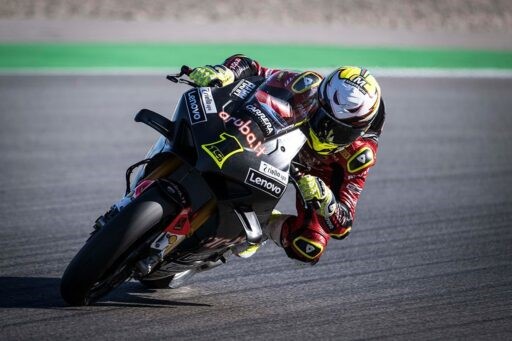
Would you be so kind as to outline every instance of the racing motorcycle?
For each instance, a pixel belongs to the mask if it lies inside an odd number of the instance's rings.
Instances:
[[[250,77],[226,86],[198,87],[186,77],[192,70],[184,65],[179,74],[166,76],[172,82],[189,84],[193,87],[182,95],[170,119],[147,109],[138,112],[134,121],[144,123],[161,134],[145,159],[129,167],[126,173],[126,195],[95,221],[93,231],[85,244],[68,265],[61,280],[61,295],[70,305],[89,305],[127,280],[132,278],[151,288],[177,287],[192,274],[219,266],[236,250],[241,250],[260,245],[265,239],[262,228],[268,221],[274,208],[290,182],[296,186],[297,170],[292,161],[306,140],[295,117],[282,117],[261,98],[269,98],[283,105],[289,105],[282,90],[267,85],[262,77]]]

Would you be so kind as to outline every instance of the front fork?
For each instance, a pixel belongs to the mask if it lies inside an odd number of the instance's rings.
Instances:
[[[182,241],[191,236],[216,212],[217,205],[216,200],[211,199],[205,203],[198,209],[193,212],[189,204],[184,200],[184,196],[178,187],[165,181],[161,182],[164,191],[168,193],[179,204],[183,206],[181,211],[166,227],[157,237],[149,247],[154,251],[153,255],[138,262],[136,266],[138,271],[138,275],[142,277],[150,273],[156,265],[163,261],[165,257],[173,251]],[[160,179],[168,179],[184,162],[177,157],[173,157],[166,160],[153,171],[137,184],[135,188],[126,196],[113,206],[120,210],[137,197],[152,184]]]
[[[106,225],[108,221],[109,221],[136,198],[140,195],[155,182],[159,179],[166,179],[173,173],[183,164],[182,160],[175,156],[169,158],[164,161],[149,174],[141,179],[137,179],[134,188],[117,202],[113,204],[109,210],[95,221],[93,233]]]
[[[143,277],[152,272],[156,265],[162,262],[166,256],[172,252],[182,241],[191,236],[214,214],[217,206],[216,201],[211,199],[197,211],[192,214],[190,207],[185,207],[169,224],[159,235],[151,245],[150,248],[156,253],[151,256],[138,262],[136,265],[139,277]]]

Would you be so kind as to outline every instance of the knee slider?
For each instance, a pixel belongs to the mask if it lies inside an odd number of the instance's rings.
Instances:
[[[329,239],[329,235],[322,231],[318,231],[307,228],[294,235],[290,240],[288,247],[285,249],[289,257],[307,263],[316,264],[324,252]]]

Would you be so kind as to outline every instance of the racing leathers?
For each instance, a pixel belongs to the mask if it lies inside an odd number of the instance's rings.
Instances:
[[[332,190],[335,200],[329,206],[330,214],[319,215],[315,212],[307,214],[298,193],[297,202],[297,216],[281,215],[273,215],[267,227],[267,234],[279,245],[283,247],[290,258],[314,264],[320,259],[330,238],[343,239],[350,233],[354,219],[357,202],[362,191],[370,168],[375,164],[379,138],[384,122],[385,113],[384,104],[381,99],[378,113],[367,132],[339,152],[325,156],[317,153],[310,147],[310,141],[303,147],[298,156],[298,162],[306,167],[308,174],[320,178]],[[266,78],[265,84],[270,91],[257,91],[255,96],[258,101],[270,108],[286,120],[293,120],[309,137],[307,120],[319,109],[318,88],[323,78],[315,72],[291,72],[263,67],[256,61],[243,55],[234,55],[225,60],[219,67],[231,70],[235,81],[252,76],[261,76]],[[277,92],[280,96],[272,96],[271,91]],[[286,103],[276,98],[287,98]]]

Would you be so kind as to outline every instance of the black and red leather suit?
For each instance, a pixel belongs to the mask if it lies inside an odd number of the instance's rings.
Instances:
[[[297,200],[297,216],[291,216],[284,221],[280,237],[280,243],[286,251],[289,257],[312,263],[316,263],[322,254],[329,238],[342,239],[346,237],[350,231],[354,219],[357,202],[362,191],[370,168],[375,164],[379,138],[384,121],[385,112],[382,100],[377,115],[368,131],[340,152],[326,156],[320,155],[305,144],[298,156],[298,161],[309,168],[308,174],[321,178],[332,191],[336,200],[336,207],[334,213],[328,219],[315,214],[307,219],[301,201]],[[287,91],[291,94],[288,101],[292,105],[287,108],[282,106],[280,102],[274,101],[272,96],[267,96],[263,93],[255,95],[259,101],[270,106],[283,117],[294,115],[294,122],[306,121],[310,116],[314,115],[319,106],[318,89],[322,76],[313,72],[294,72],[272,69],[263,67],[256,61],[242,55],[233,55],[222,64],[233,71],[236,80],[252,76],[261,76],[266,78],[266,84]],[[308,137],[308,124],[300,125]]]

